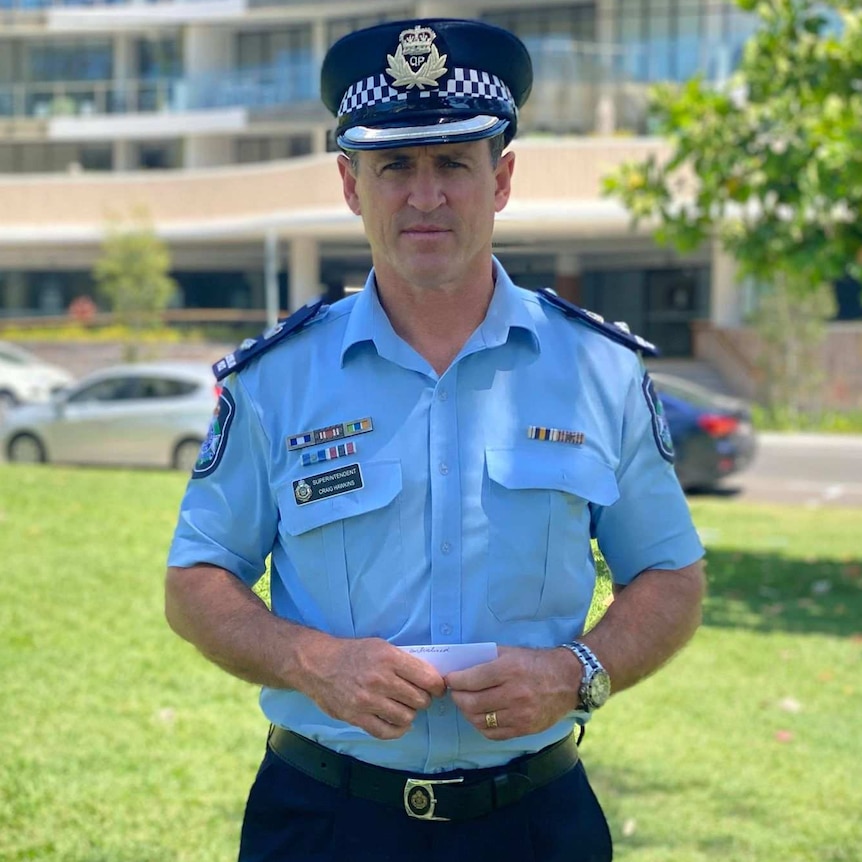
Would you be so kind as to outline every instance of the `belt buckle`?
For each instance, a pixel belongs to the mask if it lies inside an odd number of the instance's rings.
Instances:
[[[417,779],[411,778],[406,781],[403,793],[404,809],[408,816],[417,819],[433,821],[449,821],[450,818],[434,816],[437,800],[434,790],[434,785],[454,784],[463,783],[464,777],[454,779],[439,780],[427,779]]]

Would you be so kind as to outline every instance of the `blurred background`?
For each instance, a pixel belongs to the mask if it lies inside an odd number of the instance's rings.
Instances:
[[[162,572],[179,502],[219,394],[210,364],[314,297],[338,298],[362,287],[371,260],[360,223],[343,205],[331,141],[332,122],[317,98],[319,65],[330,43],[356,27],[416,16],[474,17],[511,29],[526,42],[535,65],[534,91],[521,116],[513,198],[496,223],[495,252],[519,285],[548,288],[659,345],[662,357],[648,360],[675,442],[678,473],[707,553],[710,588],[703,629],[669,669],[608,704],[581,749],[605,805],[621,861],[632,862],[857,862],[862,856],[862,790],[856,778],[862,649],[862,308],[857,274],[862,179],[860,19],[850,0],[738,0],[160,0],[0,0],[0,624],[0,859],[54,862],[200,862],[234,858],[242,807],[266,737],[254,690],[216,670],[170,633],[162,617]],[[779,225],[760,222],[732,249],[719,225],[695,212],[687,242],[667,242],[668,220],[684,210],[686,181],[664,200],[656,177],[702,126],[698,181],[754,215],[774,211],[792,230],[782,246]],[[798,292],[782,293],[772,272],[801,273]],[[824,202],[841,223],[796,220]],[[609,602],[607,580],[597,585],[594,618]],[[656,112],[653,88],[665,86],[670,109]],[[754,124],[731,134],[743,114]]]

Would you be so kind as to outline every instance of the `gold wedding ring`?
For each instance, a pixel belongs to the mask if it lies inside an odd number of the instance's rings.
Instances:
[[[486,727],[489,729],[498,728],[498,723],[496,711],[492,711],[485,714],[485,719]]]

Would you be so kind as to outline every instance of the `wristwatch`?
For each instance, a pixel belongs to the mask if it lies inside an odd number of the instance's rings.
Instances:
[[[596,710],[606,703],[611,693],[611,681],[610,676],[593,652],[583,642],[576,641],[559,645],[569,650],[576,656],[583,666],[583,676],[578,692],[581,708],[589,712]]]

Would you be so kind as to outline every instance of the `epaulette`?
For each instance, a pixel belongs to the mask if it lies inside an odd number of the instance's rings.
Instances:
[[[322,297],[310,302],[286,318],[280,321],[257,338],[244,340],[236,350],[217,362],[212,366],[215,377],[219,381],[245,366],[253,359],[289,335],[298,331],[316,316],[325,305]]]
[[[536,291],[540,298],[549,304],[563,312],[567,317],[582,321],[612,340],[637,352],[642,352],[652,356],[657,356],[661,353],[655,345],[640,336],[631,333],[627,325],[622,322],[609,323],[602,316],[582,308],[561,298],[549,289],[545,288]]]

